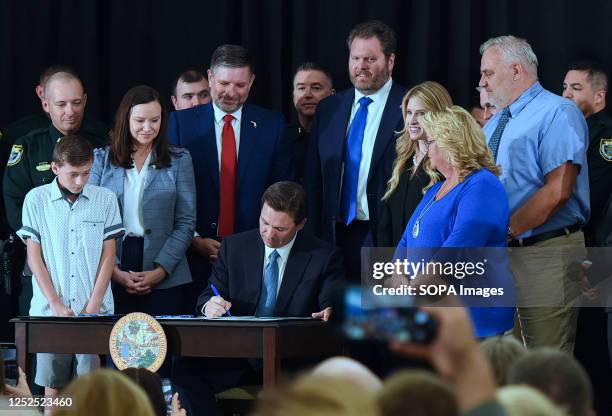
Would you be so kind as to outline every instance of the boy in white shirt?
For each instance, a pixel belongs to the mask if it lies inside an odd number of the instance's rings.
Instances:
[[[54,149],[51,167],[56,177],[51,183],[32,189],[25,197],[22,215],[22,227],[17,233],[27,245],[28,263],[33,273],[33,294],[30,311],[30,316],[73,316],[81,314],[112,314],[114,309],[110,281],[115,259],[115,241],[124,231],[116,197],[110,190],[87,184],[90,169],[93,162],[93,150],[91,145],[83,136],[69,135],[59,140]],[[45,387],[45,396],[55,396],[61,388],[68,384],[73,374],[84,374],[99,366],[98,356],[79,354],[37,354],[36,383]],[[39,164],[43,170],[50,166]]]

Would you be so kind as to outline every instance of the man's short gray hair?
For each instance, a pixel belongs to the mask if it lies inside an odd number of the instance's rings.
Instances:
[[[537,79],[537,74],[538,60],[529,43],[524,39],[509,35],[505,35],[489,39],[481,45],[479,50],[481,55],[489,48],[493,46],[497,47],[503,60],[509,64],[518,63],[522,65],[527,72],[527,73]]]

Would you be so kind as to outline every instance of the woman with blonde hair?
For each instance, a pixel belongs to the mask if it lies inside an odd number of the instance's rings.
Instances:
[[[52,413],[55,416],[155,416],[150,400],[142,388],[137,385],[127,377],[116,371],[101,369],[80,377],[72,381],[62,393],[63,397],[71,400],[71,407],[59,407]]]
[[[377,236],[377,245],[381,247],[394,247],[398,244],[407,223],[423,196],[423,189],[430,182],[424,168],[427,163],[427,153],[424,130],[420,124],[420,119],[427,113],[431,111],[440,111],[452,105],[452,100],[446,89],[437,82],[427,81],[412,87],[404,97],[402,103],[402,112],[405,126],[396,141],[396,149],[397,157],[393,166],[392,176],[388,182],[387,190],[383,198],[383,210]]]
[[[507,247],[506,239],[509,220],[509,207],[507,195],[498,177],[500,172],[487,145],[481,128],[469,113],[459,106],[452,106],[442,111],[428,113],[421,118],[420,123],[425,131],[429,162],[425,169],[430,178],[429,188],[410,219],[400,242],[397,248],[458,248]],[[477,337],[485,337],[499,334],[513,327],[513,307],[498,307],[502,301],[507,302],[511,293],[502,299],[488,298],[485,303],[487,308],[472,307],[470,310]],[[487,274],[476,283],[491,285],[491,278],[505,286],[507,293],[512,291],[512,279],[506,263],[490,261],[486,270]],[[474,282],[475,277],[470,277],[465,284]],[[493,250],[489,250],[487,254],[500,254]],[[485,301],[481,296],[477,301]]]

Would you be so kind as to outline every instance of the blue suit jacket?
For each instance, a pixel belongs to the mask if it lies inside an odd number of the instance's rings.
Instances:
[[[319,103],[312,128],[306,165],[305,184],[309,199],[309,215],[306,228],[327,241],[335,242],[335,225],[339,211],[344,149],[351,110],[355,95],[354,87],[326,98]],[[377,222],[382,205],[381,200],[392,172],[392,166],[396,157],[395,144],[396,133],[403,129],[403,121],[401,110],[401,102],[407,90],[393,81],[376,137],[372,157],[366,188],[372,235],[376,238]]]
[[[147,175],[143,195],[143,220],[145,228],[143,262],[143,270],[153,270],[158,263],[169,274],[154,289],[163,289],[178,286],[192,281],[185,254],[192,240],[195,223],[195,185],[191,158],[188,150],[171,147],[172,164],[169,168],[156,169],[150,166]],[[108,147],[94,150],[95,157],[88,183],[108,188],[116,194],[121,211],[123,215],[125,169],[111,164],[109,160]],[[121,259],[121,244],[117,244],[117,258]]]
[[[291,144],[286,137],[286,129],[282,115],[256,106],[245,104],[242,110],[240,146],[238,152],[238,163],[236,199],[235,233],[258,227],[261,197],[266,188],[275,182],[292,179],[292,155]],[[216,237],[219,212],[219,166],[215,132],[213,104],[209,103],[189,109],[174,112],[170,114],[168,136],[171,143],[189,149],[193,158],[197,195],[197,221],[196,230],[203,237]]]

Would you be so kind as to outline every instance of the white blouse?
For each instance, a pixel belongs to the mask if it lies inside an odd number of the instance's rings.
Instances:
[[[143,209],[142,204],[146,178],[151,158],[151,151],[145,160],[140,171],[135,167],[125,170],[124,185],[123,220],[125,230],[125,234],[129,236],[144,237]]]

